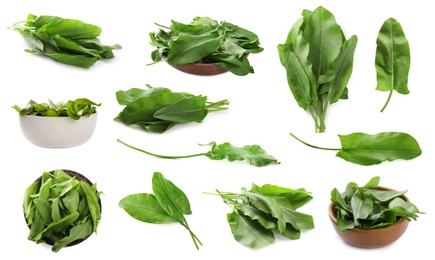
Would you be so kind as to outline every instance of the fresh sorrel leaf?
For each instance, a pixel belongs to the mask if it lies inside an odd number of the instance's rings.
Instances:
[[[87,220],[87,221],[76,226],[75,226],[70,230],[69,235],[61,239],[56,241],[53,246],[53,252],[57,252],[62,248],[74,241],[84,239],[90,235],[93,231],[93,227],[92,222],[91,220]]]
[[[382,132],[374,135],[358,132],[347,135],[338,135],[341,143],[342,148],[326,148],[313,145],[305,142],[298,138],[294,134],[289,134],[299,141],[308,146],[317,149],[337,151],[336,156],[350,162],[366,166],[379,164],[385,161],[392,161],[400,159],[405,160],[411,160],[421,155],[422,151],[416,139],[407,133],[397,132]]]
[[[188,215],[192,213],[189,201],[185,193],[170,181],[165,178],[160,172],[154,172],[152,180],[152,186],[154,194],[157,200],[165,211],[172,217],[181,223],[185,222],[184,221],[184,215]]]
[[[238,161],[247,160],[248,163],[259,167],[264,166],[271,164],[279,164],[279,162],[272,156],[266,153],[267,152],[258,145],[247,145],[242,147],[238,147],[226,142],[222,144],[216,144],[216,142],[212,142],[207,145],[212,146],[212,150],[203,155],[213,160],[220,160],[227,159],[231,162],[234,161]]]
[[[213,160],[219,160],[228,159],[229,162],[235,161],[239,161],[246,160],[252,165],[259,167],[265,166],[271,164],[280,164],[280,162],[272,156],[266,153],[260,146],[256,145],[248,145],[241,148],[234,146],[227,142],[219,145],[214,142],[208,143],[210,144],[200,145],[203,146],[209,145],[213,147],[210,152],[186,155],[179,156],[165,155],[156,154],[130,145],[124,142],[117,138],[117,141],[126,146],[133,149],[147,154],[155,157],[167,159],[176,159],[196,157],[201,156],[205,156]]]
[[[396,132],[384,132],[372,135],[363,133],[355,133],[347,135],[339,135],[340,141],[342,146],[341,150],[337,153],[337,156],[342,158],[347,161],[363,165],[371,165],[378,164],[385,161],[392,161],[398,159],[408,160],[413,159],[421,155],[422,151],[417,141],[410,135],[406,133]]]
[[[388,98],[381,112],[386,108],[390,100],[392,94],[394,90],[401,94],[409,94],[408,83],[408,76],[410,68],[410,47],[401,25],[395,18],[388,18],[383,24],[379,32],[376,42],[377,46],[376,51],[375,63],[377,78],[377,85],[376,90],[383,91],[389,91],[390,93]]]
[[[227,220],[230,226],[233,235],[236,241],[242,244],[251,248],[259,248],[270,244],[274,242],[275,238],[272,230],[264,228],[259,222],[248,217],[237,211],[232,212],[227,214]]]
[[[177,222],[177,220],[170,216],[162,207],[153,194],[141,193],[128,195],[119,201],[118,206],[122,208],[132,217],[140,221],[150,223],[157,224],[161,224],[171,222]]]

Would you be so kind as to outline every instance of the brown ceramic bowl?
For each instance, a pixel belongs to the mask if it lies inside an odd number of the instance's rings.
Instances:
[[[229,71],[225,69],[220,67],[213,64],[205,63],[192,63],[190,64],[186,64],[178,66],[172,66],[176,69],[183,72],[195,75],[205,76],[218,75]]]
[[[396,222],[389,226],[378,228],[369,229],[357,228],[350,229],[346,230],[343,234],[339,232],[337,224],[335,203],[330,202],[328,209],[329,217],[334,229],[339,236],[347,243],[354,246],[362,248],[377,248],[384,247],[394,242],[400,238],[404,233],[408,227],[409,221],[402,218]],[[383,190],[394,190],[389,188],[379,186],[378,189]],[[407,197],[404,198],[409,201]]]

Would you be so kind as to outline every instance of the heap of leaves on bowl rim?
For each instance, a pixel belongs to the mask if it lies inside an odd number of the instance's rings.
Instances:
[[[67,102],[60,102],[56,104],[50,100],[48,100],[48,104],[44,102],[40,103],[31,100],[22,108],[16,105],[12,106],[21,116],[32,115],[38,116],[55,117],[69,117],[77,121],[81,116],[86,116],[88,117],[97,112],[97,107],[101,106],[101,103],[98,104],[86,98],[79,98],[74,100],[70,100]]]
[[[151,40],[150,44],[156,48],[151,54],[153,64],[165,60],[174,67],[186,64],[197,63],[214,64],[229,71],[238,76],[243,76],[254,72],[253,66],[251,66],[247,57],[249,53],[261,53],[263,49],[260,45],[259,38],[255,33],[226,21],[219,22],[208,17],[200,17],[198,16],[193,18],[191,22],[187,24],[182,23],[172,20],[170,27],[157,24],[161,29],[157,32],[150,32],[149,35]]]
[[[380,189],[379,183],[381,178],[375,175],[368,183],[361,187],[354,182],[348,183],[345,191],[341,193],[335,187],[331,192],[331,201],[335,205],[338,229],[342,234],[348,229],[358,228],[369,229],[384,227],[394,224],[401,218],[408,220],[416,220],[418,217],[419,209],[404,196],[407,191],[401,191]]]

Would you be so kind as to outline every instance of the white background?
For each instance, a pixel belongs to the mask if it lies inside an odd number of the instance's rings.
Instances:
[[[434,206],[432,191],[434,148],[432,99],[434,95],[433,76],[433,14],[428,1],[284,1],[271,0],[264,2],[226,0],[216,1],[96,1],[6,0],[0,2],[1,76],[0,112],[2,116],[0,171],[2,175],[0,259],[11,256],[15,259],[30,256],[37,259],[76,259],[80,257],[106,259],[110,257],[208,259],[244,257],[251,259],[280,258],[350,257],[354,259],[383,258],[433,257],[432,243]],[[312,118],[297,105],[288,87],[284,69],[279,62],[277,45],[285,41],[288,31],[304,9],[313,10],[320,5],[331,11],[348,38],[355,33],[359,39],[355,53],[353,74],[348,85],[350,98],[331,105],[327,113],[326,133],[316,135]],[[155,23],[170,25],[170,19],[183,22],[197,16],[208,16],[216,20],[225,20],[257,33],[264,52],[248,57],[256,73],[241,77],[228,73],[212,77],[196,76],[177,71],[164,62],[147,67],[153,47],[149,45],[149,32],[159,30]],[[81,244],[53,253],[49,246],[27,241],[28,229],[23,218],[21,205],[24,189],[43,172],[56,169],[75,170],[87,176],[102,192],[102,219],[97,233]],[[411,222],[406,233],[392,245],[379,249],[360,249],[344,244],[335,233],[327,215],[330,192],[335,187],[342,191],[350,180],[364,185],[373,176],[381,176],[381,185],[400,190],[408,190],[407,195],[425,214]],[[230,208],[217,197],[204,194],[216,190],[239,192],[241,187],[250,188],[252,183],[259,185],[268,183],[290,188],[306,188],[315,198],[299,210],[314,217],[315,229],[302,232],[300,240],[286,240],[278,235],[275,243],[258,250],[247,248],[234,240],[226,220]],[[80,20],[100,26],[103,30],[100,39],[104,45],[120,43],[124,49],[115,51],[115,59],[98,62],[88,70],[64,65],[42,56],[25,53],[26,44],[19,34],[6,27],[26,18],[29,13],[37,15],[53,15]],[[115,91],[133,88],[145,88],[145,84],[208,96],[209,101],[230,100],[229,110],[208,115],[203,122],[176,126],[163,134],[152,134],[127,127],[112,120],[123,108],[116,102]],[[88,142],[78,147],[62,149],[40,148],[29,143],[20,132],[18,114],[10,107],[15,104],[23,106],[31,99],[42,103],[49,99],[58,102],[82,97],[101,103],[96,131]],[[289,136],[291,132],[308,142],[325,147],[341,147],[337,135],[360,131],[372,134],[385,131],[407,132],[418,140],[424,153],[414,160],[387,162],[373,166],[360,166],[335,157],[335,152],[311,149]],[[187,231],[178,224],[157,225],[138,222],[117,206],[123,197],[133,193],[151,192],[151,178],[154,171],[160,172],[185,192],[190,201],[193,214],[186,217],[190,227],[203,243],[201,250],[196,250]],[[396,18],[402,25],[411,47],[411,68],[409,76],[410,95],[394,93],[387,109],[380,113],[389,93],[376,91],[376,74],[374,64],[377,34],[383,22],[390,17]],[[133,145],[159,154],[180,155],[209,151],[196,144],[214,141],[220,143],[228,141],[235,145],[259,144],[282,163],[265,167],[254,167],[244,162],[212,161],[205,157],[177,160],[157,159],[128,148],[117,142],[118,138]]]

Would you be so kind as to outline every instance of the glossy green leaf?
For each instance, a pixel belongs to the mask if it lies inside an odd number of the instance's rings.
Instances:
[[[334,79],[329,82],[325,83],[322,87],[322,91],[328,92],[330,96],[329,103],[332,104],[336,102],[341,98],[351,76],[353,68],[353,59],[358,39],[357,36],[354,35],[348,39],[350,40],[345,41],[341,49],[339,54],[333,63],[335,70],[335,75]]]
[[[409,94],[408,83],[408,76],[410,68],[410,64],[411,60],[409,43],[405,35],[401,25],[395,18],[388,18],[383,24],[379,32],[376,42],[377,45],[375,63],[377,79],[377,85],[376,90],[383,91],[389,91],[390,93],[386,103],[382,109],[381,112],[385,109],[389,102],[392,94],[394,90],[401,94]]]
[[[342,35],[342,31],[340,27],[336,22],[334,15],[326,9],[320,6],[314,10],[306,23],[303,35],[307,40],[309,42],[310,50],[308,57],[312,64],[312,70],[318,81],[321,81],[322,77],[327,75],[330,68],[330,63],[335,60],[339,53],[343,42]]]
[[[174,41],[169,50],[167,60],[172,66],[177,66],[190,63],[194,63],[213,53],[217,51],[223,38],[224,37],[217,32],[211,32],[206,34],[191,36],[193,35],[187,36],[181,35]]]
[[[201,122],[207,115],[208,111],[206,107],[206,103],[207,97],[202,96],[184,97],[183,97],[171,104],[156,111],[153,115],[154,117],[165,121],[169,121],[179,123],[197,122]]]
[[[272,230],[264,228],[257,220],[253,220],[237,211],[232,212],[227,214],[227,220],[230,226],[233,235],[236,241],[242,244],[251,248],[259,248],[270,244],[274,242],[275,238]]]
[[[422,151],[416,139],[407,133],[397,132],[382,132],[374,135],[357,132],[347,135],[338,135],[341,143],[342,148],[326,148],[313,145],[303,141],[292,134],[289,134],[307,146],[317,149],[336,151],[338,151],[336,156],[350,162],[362,165],[374,165],[379,164],[385,161],[393,161],[398,159],[407,160],[413,159],[421,155]]]
[[[385,161],[391,161],[399,159],[408,160],[413,159],[421,155],[422,151],[417,141],[409,134],[398,132],[384,132],[372,135],[363,133],[355,133],[347,135],[339,135],[340,141],[342,146],[341,150],[337,153],[337,156],[342,158],[347,161],[363,165],[371,165],[378,164]]]
[[[91,235],[93,231],[92,229],[93,225],[91,220],[87,221],[74,227],[70,230],[70,232],[69,236],[67,236],[55,242],[52,248],[52,251],[57,252],[62,248],[77,240],[85,239],[86,238],[90,235]]]
[[[374,207],[372,199],[367,197],[363,197],[360,191],[358,190],[359,191],[355,192],[350,201],[350,206],[351,206],[355,224],[358,225],[359,221],[359,219],[366,219],[373,211],[373,207]]]
[[[167,214],[172,217],[182,224],[184,221],[184,215],[188,215],[192,213],[189,201],[185,193],[170,181],[165,178],[160,172],[154,172],[152,180],[152,185],[154,194],[157,200],[165,211],[169,213]]]
[[[212,149],[204,155],[213,160],[219,160],[228,159],[229,162],[236,161],[241,161],[246,160],[248,163],[259,167],[264,166],[271,164],[279,164],[278,160],[271,155],[270,155],[263,149],[258,145],[247,145],[242,147],[238,147],[226,142],[218,145],[216,142],[212,142],[207,145],[212,146]]]
[[[132,217],[140,221],[150,223],[157,224],[161,224],[171,222],[176,222],[177,220],[170,216],[162,207],[153,194],[141,193],[128,195],[119,201],[118,206],[122,208]]]

